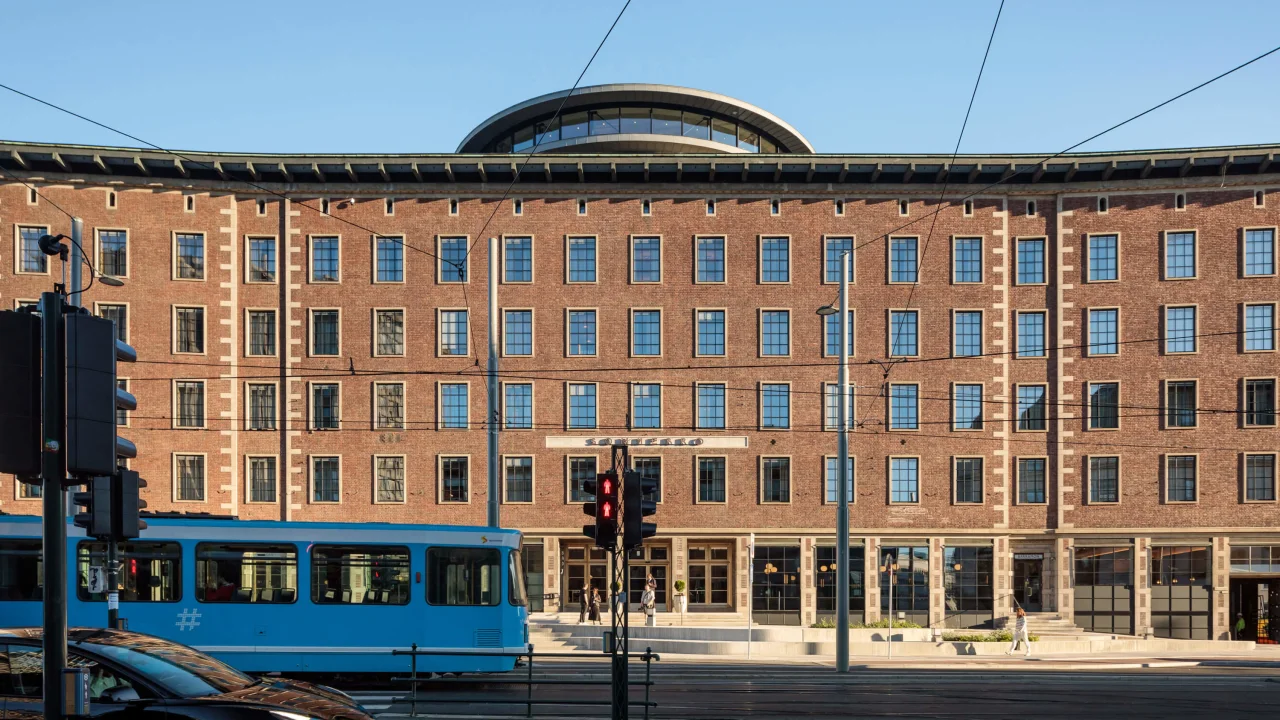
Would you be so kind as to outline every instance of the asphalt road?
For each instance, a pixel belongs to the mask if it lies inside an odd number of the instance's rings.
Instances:
[[[1280,693],[1280,671],[1239,668],[1197,668],[1125,671],[949,670],[859,669],[842,678],[828,667],[796,665],[725,665],[666,662],[655,665],[652,718],[1042,718],[1169,718],[1174,717],[1257,718],[1275,714]],[[525,706],[496,703],[501,699],[524,701],[524,685],[503,685],[484,678],[464,678],[423,686],[416,706],[420,717],[524,717]],[[535,707],[534,717],[609,717],[608,706],[586,707],[557,704],[566,700],[607,700],[608,686],[586,687],[552,684],[558,681],[608,680],[606,663],[547,662],[535,672],[534,699],[553,703]],[[400,692],[353,692],[373,714],[391,716],[410,713],[411,706]],[[643,708],[633,707],[631,718],[644,718]],[[643,698],[643,688],[634,688],[633,699]],[[469,702],[443,703],[449,699]]]

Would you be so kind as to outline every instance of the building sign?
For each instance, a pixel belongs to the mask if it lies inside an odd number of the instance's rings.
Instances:
[[[1014,553],[1014,560],[1044,560],[1044,554],[1042,553]]]
[[[620,446],[655,448],[712,449],[744,449],[748,447],[748,438],[744,436],[654,436],[631,437],[609,436],[547,436],[546,441],[546,448],[588,448]]]

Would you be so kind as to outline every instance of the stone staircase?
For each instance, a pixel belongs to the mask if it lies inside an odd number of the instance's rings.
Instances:
[[[1028,612],[1027,617],[1029,634],[1038,636],[1042,639],[1065,640],[1101,639],[1106,638],[1116,639],[1115,635],[1087,632],[1075,625],[1073,621],[1063,618],[1058,612]],[[1012,628],[1012,618],[1010,618],[1006,627]]]
[[[747,627],[747,619],[745,615],[732,612],[681,613],[660,611],[655,614],[656,625],[660,627],[677,627],[681,626],[700,627]],[[530,614],[530,625],[576,625],[580,613],[575,612],[551,612]],[[628,620],[632,627],[643,626],[645,622],[645,614],[638,612],[630,612]],[[601,626],[610,626],[610,615],[606,612],[601,615]]]

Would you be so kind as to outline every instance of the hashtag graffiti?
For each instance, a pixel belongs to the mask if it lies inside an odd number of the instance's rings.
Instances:
[[[201,624],[199,618],[203,615],[197,610],[189,610],[185,608],[177,614],[177,620],[175,624],[181,633],[187,630],[193,630]]]

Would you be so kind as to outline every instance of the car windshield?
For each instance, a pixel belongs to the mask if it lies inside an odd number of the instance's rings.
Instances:
[[[253,678],[213,658],[181,645],[150,636],[131,636],[109,635],[101,638],[86,638],[76,645],[132,669],[151,681],[182,697],[198,697],[222,693],[242,688],[256,682]]]

